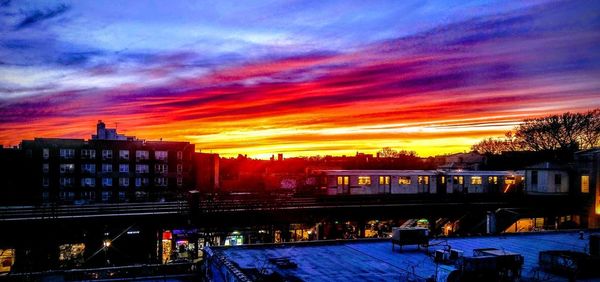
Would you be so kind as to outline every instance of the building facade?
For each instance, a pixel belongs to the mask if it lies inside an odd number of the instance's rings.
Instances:
[[[92,140],[73,139],[37,138],[33,140],[24,140],[20,147],[24,151],[29,175],[25,182],[39,192],[36,200],[42,203],[73,203],[78,204],[112,202],[163,201],[181,198],[190,190],[196,189],[193,162],[194,145],[187,142],[147,141],[132,138],[123,138],[115,132],[108,135],[99,131],[107,129],[99,123],[97,136]],[[110,135],[116,138],[105,138]]]

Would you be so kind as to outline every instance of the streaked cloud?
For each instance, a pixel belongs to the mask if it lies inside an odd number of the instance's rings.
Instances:
[[[87,138],[98,119],[117,123],[120,130],[146,139],[187,140],[197,144],[197,148],[227,155],[241,153],[258,156],[281,152],[291,155],[328,154],[352,154],[358,151],[372,152],[384,146],[417,150],[422,155],[462,151],[481,138],[501,135],[524,118],[566,111],[583,111],[600,106],[600,10],[595,2],[549,2],[511,3],[501,7],[476,1],[450,7],[437,3],[364,3],[351,7],[343,3],[319,3],[317,9],[301,2],[233,5],[219,0],[209,13],[194,4],[176,3],[159,12],[131,1],[123,11],[100,6],[92,13],[90,3],[66,3],[72,9],[51,15],[56,8],[31,8],[30,16],[41,10],[40,22],[58,15],[71,16],[65,24],[41,27],[45,33],[36,32],[34,22],[20,34],[5,29],[6,38],[0,41],[0,143],[13,146],[23,139],[38,136]],[[18,26],[27,18],[11,13],[0,17],[0,21]],[[89,38],[80,36],[89,28]],[[16,11],[15,3],[8,3]]]

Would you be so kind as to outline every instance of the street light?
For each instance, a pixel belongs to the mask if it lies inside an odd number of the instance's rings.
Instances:
[[[106,248],[110,247],[111,243],[111,242],[112,241],[107,239],[103,241],[103,245],[105,249]]]

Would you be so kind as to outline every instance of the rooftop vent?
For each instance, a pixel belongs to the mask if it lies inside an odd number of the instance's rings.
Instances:
[[[273,264],[282,269],[292,269],[297,268],[297,264],[295,262],[291,261],[289,257],[278,257],[276,258],[269,258],[269,262]]]

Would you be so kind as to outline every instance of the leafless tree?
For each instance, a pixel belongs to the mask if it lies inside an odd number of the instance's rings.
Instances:
[[[514,133],[508,132],[504,138],[487,138],[472,146],[472,150],[481,153],[498,154],[508,151],[520,151],[524,150],[533,151],[558,150],[573,150],[594,148],[600,146],[600,108],[583,113],[572,113],[568,112],[562,114],[524,120],[521,124],[514,128]]]
[[[384,158],[397,158],[406,156],[411,157],[416,157],[417,155],[415,151],[399,150],[395,150],[389,147],[385,147],[380,150],[377,153],[378,156]]]

